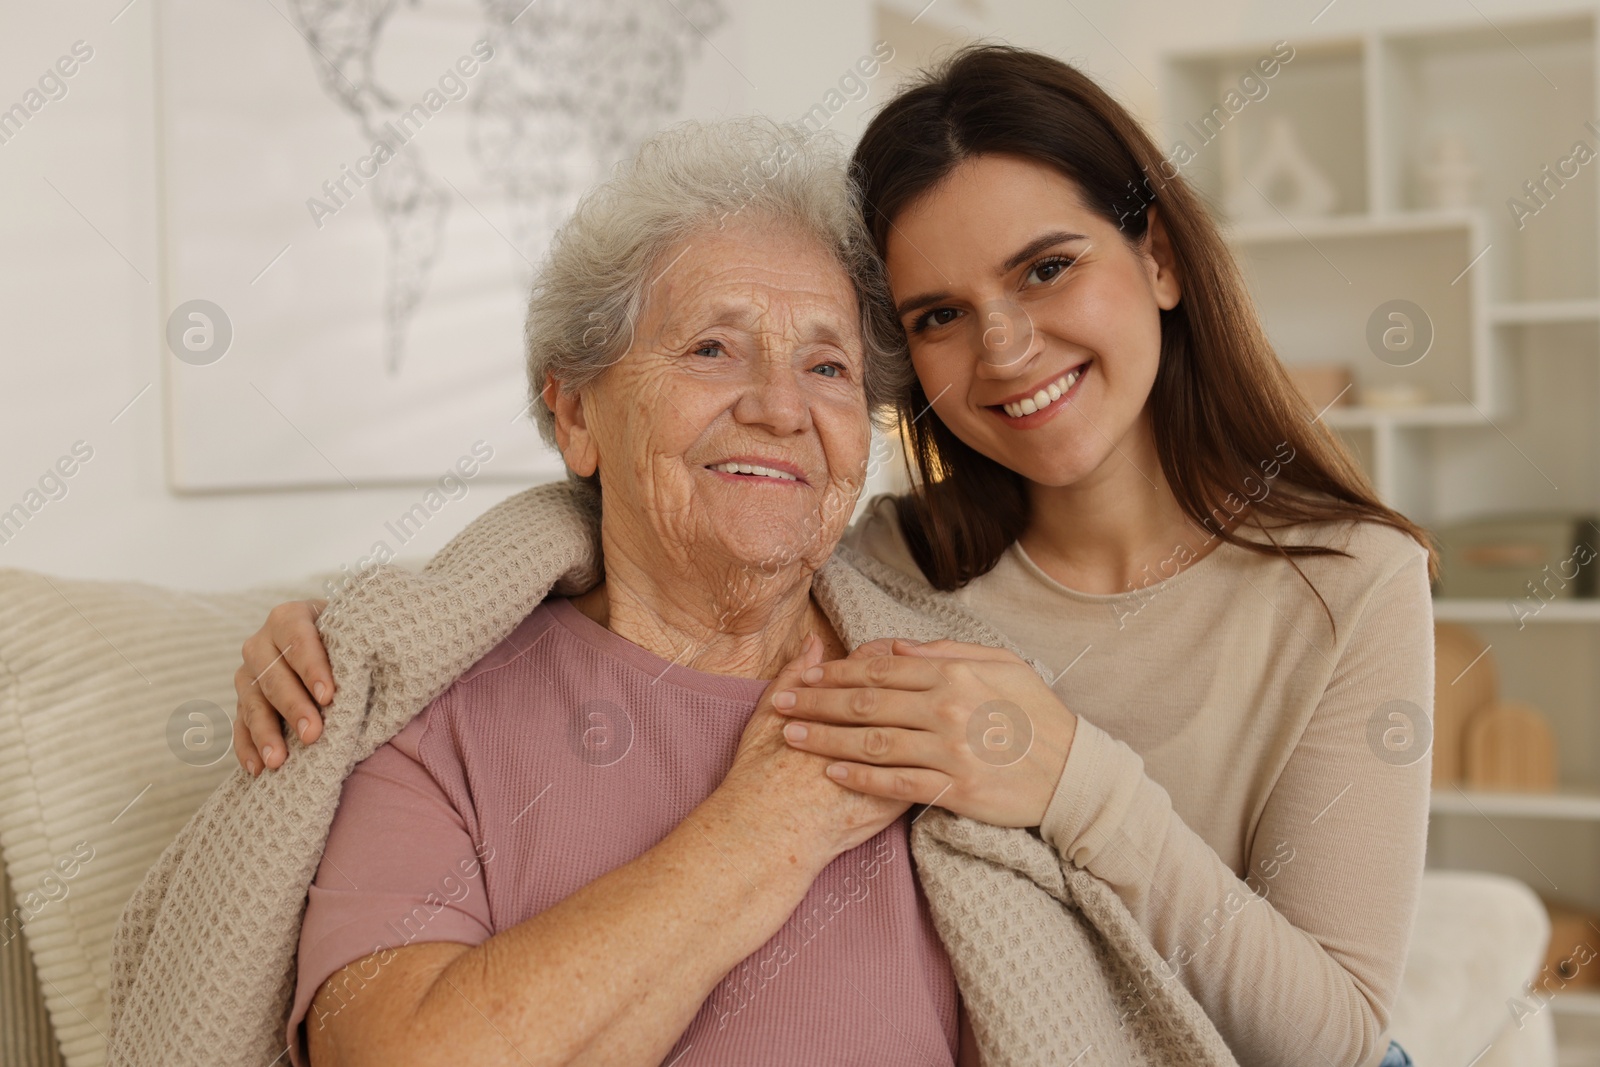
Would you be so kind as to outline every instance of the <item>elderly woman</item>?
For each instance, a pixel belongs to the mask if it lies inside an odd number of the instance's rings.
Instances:
[[[852,277],[865,278],[863,241],[836,160],[758,124],[673,130],[583,203],[558,238],[529,309],[530,380],[542,384],[539,424],[599,507],[605,581],[577,599],[551,598],[348,777],[304,916],[289,1042],[297,1063],[302,1024],[312,1064],[561,1063],[952,1063],[957,1055],[958,1001],[954,978],[913,879],[903,804],[853,794],[819,772],[826,760],[785,747],[772,711],[756,712],[768,679],[847,652],[811,596],[812,576],[838,542],[864,477],[871,407],[886,395],[887,354],[867,337]],[[731,187],[726,178],[776,148],[790,157],[758,190]]]

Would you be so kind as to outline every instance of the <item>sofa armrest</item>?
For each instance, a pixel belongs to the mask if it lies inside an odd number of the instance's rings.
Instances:
[[[1543,904],[1528,886],[1512,878],[1479,872],[1429,870],[1425,875],[1401,990],[1391,1021],[1390,1031],[1418,1064],[1516,1063],[1521,1067],[1555,1067],[1552,1011],[1524,994],[1524,985],[1536,976],[1544,962],[1551,927]],[[1510,1002],[1525,1002],[1531,1011],[1512,1016]]]

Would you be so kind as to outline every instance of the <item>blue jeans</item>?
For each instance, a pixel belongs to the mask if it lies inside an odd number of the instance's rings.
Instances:
[[[1385,1056],[1381,1062],[1380,1067],[1414,1067],[1412,1059],[1398,1043],[1391,1040]]]

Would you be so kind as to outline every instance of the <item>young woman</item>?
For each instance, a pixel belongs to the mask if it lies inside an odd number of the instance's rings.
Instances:
[[[834,759],[828,773],[860,792],[911,799],[999,825],[1031,826],[1066,859],[1110,882],[1166,962],[1145,983],[1184,982],[1243,1064],[1409,1064],[1385,1033],[1401,976],[1425,853],[1432,690],[1431,553],[1423,530],[1379,502],[1346,452],[1297,395],[1266,340],[1239,274],[1202,203],[1135,120],[1084,74],[1045,55],[988,45],[964,51],[889,102],[868,127],[853,160],[880,255],[917,378],[898,402],[916,487],[905,497],[878,499],[846,541],[993,623],[1048,670],[1057,702],[1041,701],[1034,675],[1008,653],[945,641],[918,646],[886,639],[807,672],[803,685],[774,694],[792,745]],[[282,606],[247,646],[235,745],[252,773],[285,757],[274,704],[309,742],[320,727],[307,687],[325,704],[332,686],[307,604]],[[281,652],[300,677],[279,671],[251,684]],[[1135,1015],[1142,989],[1113,991]]]

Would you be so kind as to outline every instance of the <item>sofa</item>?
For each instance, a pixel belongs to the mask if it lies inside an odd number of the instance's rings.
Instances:
[[[135,583],[81,581],[0,568],[0,853],[5,869],[0,901],[0,1067],[96,1067],[106,1061],[110,943],[120,910],[151,863],[217,784],[238,769],[231,753],[232,678],[243,639],[259,626],[269,607],[285,599],[321,595],[322,580],[224,593],[192,593]],[[1507,1006],[1543,963],[1550,925],[1536,896],[1519,881],[1482,873],[1429,871],[1392,1031],[1421,1066],[1475,1062],[1478,1067],[1555,1067],[1554,1030],[1549,1008],[1514,1023]]]

